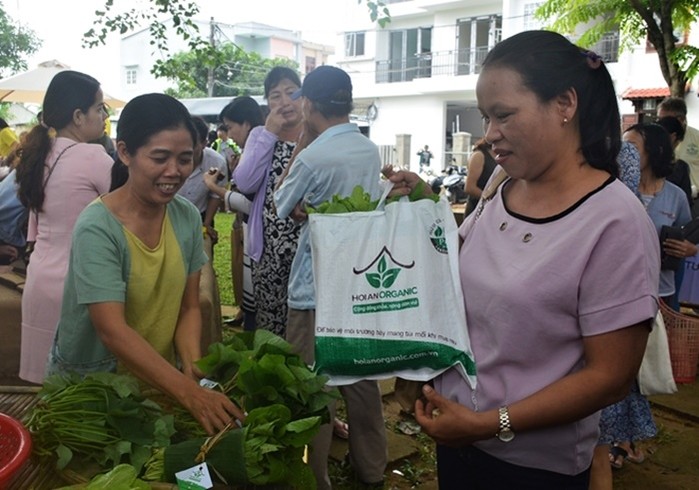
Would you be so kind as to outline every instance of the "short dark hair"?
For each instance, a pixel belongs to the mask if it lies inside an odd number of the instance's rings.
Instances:
[[[483,70],[493,67],[508,68],[518,73],[526,86],[543,102],[549,102],[569,89],[574,89],[578,99],[578,114],[581,150],[585,159],[592,167],[608,171],[613,175],[619,175],[616,160],[620,147],[620,117],[615,90],[610,74],[599,56],[589,51],[583,50],[558,33],[540,30],[521,32],[500,42],[488,54],[482,64]]]
[[[656,178],[664,178],[671,174],[673,170],[673,151],[669,133],[661,125],[653,123],[641,123],[629,127],[625,132],[635,131],[642,136],[644,143],[643,147],[648,157],[648,162],[652,172]]]
[[[118,142],[124,142],[127,151],[132,155],[136,153],[138,149],[146,145],[152,136],[164,130],[180,128],[184,128],[190,133],[193,147],[197,140],[197,131],[185,106],[175,98],[164,94],[156,93],[151,93],[138,96],[130,100],[123,109],[118,122],[116,138]]]
[[[219,115],[219,120],[223,121],[224,118],[237,123],[242,124],[246,122],[250,124],[250,129],[264,124],[264,120],[260,106],[251,96],[240,96],[235,98],[223,108]]]
[[[658,119],[657,123],[664,128],[670,135],[675,134],[678,141],[682,141],[684,138],[686,132],[685,128],[677,117],[673,116],[666,116]]]
[[[285,66],[277,66],[272,68],[266,76],[264,82],[264,96],[266,100],[269,96],[269,92],[280,83],[284,79],[288,80],[300,87],[302,85],[298,74],[290,68]]]
[[[687,108],[685,100],[683,98],[675,97],[667,97],[662,100],[658,106],[658,108],[675,114],[679,114],[685,118],[687,114]]]

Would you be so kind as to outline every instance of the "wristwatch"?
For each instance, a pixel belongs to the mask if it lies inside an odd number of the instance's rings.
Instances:
[[[507,406],[499,407],[499,430],[496,436],[500,441],[505,442],[509,442],[514,439],[515,435],[511,427],[508,408]]]

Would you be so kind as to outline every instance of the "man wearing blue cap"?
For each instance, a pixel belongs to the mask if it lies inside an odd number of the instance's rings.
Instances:
[[[331,199],[333,195],[349,196],[356,185],[360,185],[375,199],[381,196],[379,185],[381,164],[378,148],[360,132],[357,126],[349,122],[349,115],[353,109],[351,80],[347,73],[336,67],[320,66],[305,77],[301,88],[291,98],[302,97],[302,109],[307,132],[320,135],[296,155],[274,196],[279,218],[291,216],[302,224],[297,251],[292,264],[288,292],[289,311],[286,338],[299,351],[305,362],[312,364],[314,356],[315,300],[309,230],[301,202],[315,206]],[[387,459],[386,437],[381,396],[376,380],[360,382],[340,387],[347,409],[349,429],[350,462],[363,484],[382,485]],[[325,424],[313,442],[309,462],[315,474],[319,489],[331,489],[327,471],[327,461],[332,435],[332,424]],[[334,404],[330,410],[334,418]]]

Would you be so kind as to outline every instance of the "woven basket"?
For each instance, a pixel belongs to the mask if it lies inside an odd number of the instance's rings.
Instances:
[[[667,331],[673,375],[676,383],[693,383],[696,378],[699,359],[699,317],[679,313],[673,310],[661,301],[660,308]]]

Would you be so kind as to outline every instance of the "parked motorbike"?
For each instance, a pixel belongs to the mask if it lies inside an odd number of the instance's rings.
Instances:
[[[465,191],[465,184],[467,172],[465,167],[454,165],[449,165],[442,180],[441,185],[445,189],[445,193],[448,199],[452,204],[463,203],[468,200],[468,196]]]

